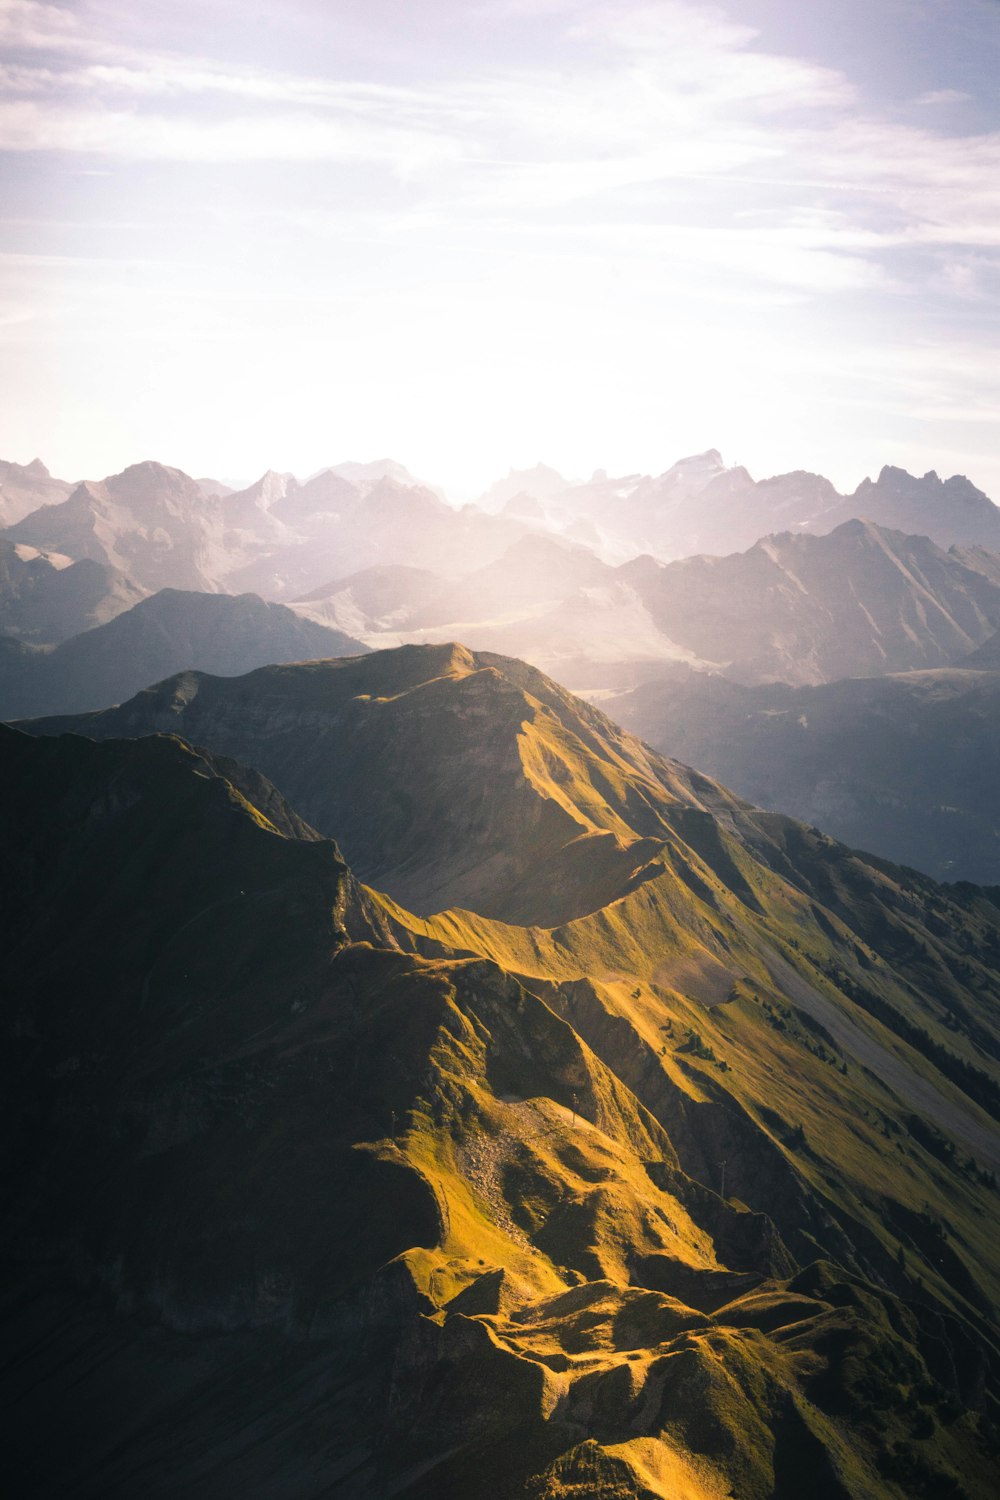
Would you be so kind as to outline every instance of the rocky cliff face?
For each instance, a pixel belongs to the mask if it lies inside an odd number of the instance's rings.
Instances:
[[[905,535],[859,521],[848,521],[828,536],[784,534],[763,539],[747,552],[728,557],[692,557],[654,571],[640,562],[632,566],[636,584],[660,631],[707,661],[718,663],[731,679],[747,683],[783,681],[796,685],[948,664],[989,638],[1000,606],[997,578],[960,552],[945,552],[924,537]]]

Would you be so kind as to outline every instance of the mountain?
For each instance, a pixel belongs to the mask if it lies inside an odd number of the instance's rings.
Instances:
[[[619,571],[633,582],[660,631],[704,660],[717,663],[730,678],[749,683],[780,679],[797,685],[949,664],[989,638],[1000,615],[1000,580],[984,568],[982,556],[971,557],[957,548],[946,553],[926,538],[884,530],[864,521],[848,521],[826,536],[787,533],[763,539],[746,552],[727,557],[695,557],[663,566],[641,559]]]
[[[724,558],[702,556],[664,565],[647,556],[613,568],[587,548],[542,533],[522,537],[489,565],[457,579],[427,569],[379,568],[324,584],[293,604],[297,612],[354,633],[374,647],[464,639],[474,648],[521,656],[577,690],[622,690],[680,661],[747,682],[776,679],[799,683],[949,664],[989,638],[1000,618],[1000,557],[980,549],[943,551],[925,538],[909,537],[852,521],[826,537],[786,534],[762,540],[747,552]]]
[[[927,872],[937,879],[1000,883],[1000,670],[985,670],[984,648],[957,667],[791,688],[780,683],[746,687],[719,676],[678,669],[673,675],[601,701],[605,709],[661,752],[694,763],[760,806],[782,810],[828,831],[841,841]]]
[[[59,1481],[83,1472],[94,1494],[398,1495],[420,1500],[625,1495],[850,1500],[992,1494],[997,1452],[996,1186],[998,908],[988,891],[947,887],[848,850],[658,757],[526,666],[453,648],[408,648],[350,663],[280,668],[226,685],[189,677],[174,684],[174,722],[191,731],[180,697],[215,702],[197,724],[275,748],[284,729],[312,759],[315,786],[347,780],[363,807],[350,836],[359,851],[413,819],[451,822],[452,884],[490,889],[484,869],[497,850],[528,878],[538,858],[561,880],[583,840],[593,888],[576,875],[580,915],[559,925],[515,925],[465,909],[422,919],[357,884],[332,844],[310,836],[262,779],[164,736],[128,742],[0,733],[4,785],[12,810],[0,858],[8,1170],[6,1347],[20,1405],[15,1439]],[[397,879],[439,883],[446,849],[413,842],[396,864]],[[609,837],[634,855],[613,880],[597,855]],[[379,729],[384,748],[363,772],[353,747]],[[133,730],[160,690],[131,705]],[[534,881],[538,915],[554,894]],[[85,725],[113,733],[114,715]]]
[[[253,594],[234,596],[162,590],[101,626],[85,632],[47,650],[0,637],[0,718],[13,719],[33,714],[74,712],[124,701],[144,685],[191,666],[225,675],[238,675],[266,663],[363,653],[369,648],[344,633],[301,618],[283,606],[265,602]]]
[[[493,487],[484,501],[499,509],[503,502],[534,500],[536,522],[542,517],[550,527],[596,548],[607,562],[622,562],[646,552],[662,561],[674,561],[696,554],[722,556],[751,548],[757,540],[780,531],[825,535],[851,519],[867,520],[883,528],[929,537],[942,548],[979,546],[1000,552],[1000,509],[962,475],[943,481],[932,471],[919,478],[887,465],[876,480],[865,479],[851,495],[841,495],[826,477],[801,470],[755,481],[743,466],[727,467],[717,449],[682,459],[658,476],[633,474],[614,478],[600,470],[584,484],[570,484],[541,466],[535,471],[524,471]]]
[[[216,553],[222,544],[218,497],[205,496],[195,481],[180,471],[155,462],[143,462],[98,482],[84,481],[62,503],[45,505],[5,531],[5,540],[63,552],[76,560],[87,559],[117,568],[147,591],[167,587],[208,590],[218,587]]]
[[[518,470],[511,468],[505,478],[497,480],[483,495],[480,502],[484,509],[497,512],[504,511],[513,502],[521,500],[532,500],[540,502],[553,498],[573,488],[572,482],[566,479],[556,470],[542,463],[538,463],[533,468]]]
[[[283,525],[283,535],[267,535],[242,557],[236,556],[225,575],[226,588],[251,589],[272,598],[293,599],[316,591],[332,578],[342,578],[373,567],[412,566],[446,574],[467,572],[493,561],[530,528],[522,521],[488,515],[471,506],[456,510],[429,489],[385,477],[359,486],[334,470],[326,470],[300,486],[294,480],[267,506],[267,526]],[[243,502],[249,492],[226,498],[228,508]]]
[[[67,482],[54,478],[44,464],[37,458],[27,465],[21,465],[8,461],[0,461],[0,527],[10,526],[41,506],[59,503],[68,496],[72,488]]]
[[[417,643],[422,632],[472,624],[498,631],[517,621],[534,619],[547,607],[553,607],[580,588],[609,583],[614,573],[588,549],[548,535],[522,535],[490,564],[459,577],[449,577],[423,569],[402,566],[373,568],[325,583],[292,603],[298,612],[313,618],[355,620],[361,634],[404,636]]]
[[[143,598],[145,592],[118,570],[88,559],[74,563],[63,554],[42,552],[26,544],[8,542],[0,534],[0,633],[37,644],[57,642],[113,619]]]
[[[599,549],[609,561],[621,561],[646,552],[668,562],[697,553],[723,555],[749,548],[764,535],[787,528],[821,530],[824,517],[842,500],[829,481],[817,475],[797,471],[755,483],[744,467],[727,467],[716,449],[682,459],[658,477],[636,475],[614,478],[599,470],[588,483],[556,492],[545,506],[548,520],[564,529],[585,519],[593,528]]]
[[[364,463],[349,461],[338,464],[320,473],[331,473],[340,477],[357,487],[365,487],[385,479],[389,479],[404,486],[412,487],[421,484],[403,465],[389,458]]]
[[[205,496],[221,498],[233,493],[234,487],[223,482],[209,477],[200,477],[195,481]]]
[[[6,529],[6,541],[60,553],[76,561],[87,559],[120,570],[147,592],[165,588],[231,593],[256,592],[271,598],[289,598],[316,588],[324,579],[386,564],[431,565],[446,572],[466,572],[489,563],[532,528],[521,520],[491,516],[470,506],[458,512],[429,489],[392,477],[402,467],[387,462],[370,465],[346,465],[323,471],[301,486],[293,475],[269,472],[243,490],[226,492],[223,486],[204,486],[181,471],[155,462],[140,463],[104,480],[83,482],[60,504],[47,504]]]
[[[868,518],[880,526],[928,536],[941,546],[980,546],[1000,552],[1000,509],[965,477],[958,474],[944,481],[932,470],[918,478],[899,468],[884,466],[875,482],[866,478],[851,496],[845,498],[828,515],[827,520],[834,526],[850,516]]]
[[[962,668],[974,670],[983,670],[987,671],[1000,670],[1000,631],[991,636],[975,651],[960,659],[956,664]]]

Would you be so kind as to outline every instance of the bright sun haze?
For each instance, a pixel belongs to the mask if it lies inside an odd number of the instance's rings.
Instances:
[[[1000,461],[995,454],[1000,25],[989,0],[846,0],[591,4],[583,0],[436,0],[418,7],[395,0],[149,4],[0,0],[5,102],[0,106],[3,455],[25,463],[38,453],[56,474],[99,476],[146,457],[244,482],[269,466],[303,474],[343,458],[394,455],[459,498],[477,494],[501,471],[545,459],[567,473],[661,471],[682,454],[713,446],[757,475],[808,467],[848,490],[885,463],[964,474],[1000,498]]]

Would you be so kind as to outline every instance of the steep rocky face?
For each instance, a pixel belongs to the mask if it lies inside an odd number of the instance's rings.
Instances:
[[[0,756],[12,810],[0,856],[7,1196],[5,1345],[20,1418],[7,1465],[29,1461],[35,1493],[56,1493],[83,1474],[94,1495],[338,1495],[571,1500],[581,1494],[795,1496],[809,1489],[838,1500],[991,1493],[989,1344],[994,1328],[976,1278],[994,1274],[988,1252],[970,1275],[957,1249],[990,1189],[955,1171],[928,1126],[899,1153],[880,1133],[900,1104],[861,1066],[845,1077],[818,1055],[834,1044],[764,993],[703,1013],[702,1034],[681,1025],[691,1006],[679,992],[627,981],[631,1020],[613,1003],[615,980],[516,979],[488,959],[399,951],[420,924],[356,884],[330,842],[286,837],[295,819],[271,790],[272,822],[248,796],[256,783],[168,738],[98,744],[0,731]],[[896,1258],[817,1183],[829,1151],[864,1178]],[[732,915],[731,892],[689,846],[688,894],[696,882]],[[768,1198],[803,1242],[793,1249],[744,1195]],[[795,1127],[809,1107],[827,1113],[832,1143]],[[728,1033],[726,1070],[706,1054],[707,1027]],[[721,1195],[684,1168],[702,1153],[705,1180],[732,1171]],[[772,1069],[767,1105],[752,1096],[753,1069]],[[964,919],[973,955],[983,908],[969,905]],[[703,828],[695,842],[721,865]]]
[[[869,519],[882,526],[928,536],[942,547],[979,545],[994,551],[1000,550],[1000,509],[964,476],[956,475],[943,482],[933,470],[918,478],[897,467],[885,466],[875,482],[868,478],[832,512],[829,518],[834,525],[851,516]]]
[[[720,664],[729,678],[749,683],[776,680],[798,684],[815,683],[847,676],[872,676],[917,667],[946,665],[988,638],[1000,610],[1000,590],[995,579],[960,553],[946,553],[925,538],[884,530],[860,521],[848,521],[827,537],[785,534],[766,538],[745,553],[723,558],[695,557],[658,569],[632,567],[638,589],[662,632],[706,660]]]
[[[167,589],[139,603],[105,625],[82,633],[48,651],[0,639],[0,716],[10,719],[41,713],[72,712],[123,701],[146,684],[190,666],[236,676],[264,663],[366,653],[368,647],[342,632],[298,616],[281,605],[267,603],[254,595],[228,596]]]
[[[210,590],[218,586],[214,554],[221,543],[219,498],[204,495],[196,482],[180,471],[155,462],[144,462],[104,480],[82,482],[65,501],[38,509],[7,531],[7,539],[64,552],[76,560],[85,558],[117,568],[148,590],[170,587]]]
[[[1000,762],[1000,677],[991,640],[958,667],[794,688],[781,684],[747,687],[721,677],[684,670],[603,702],[608,712],[663,753],[694,763],[760,806],[779,809],[827,830],[842,841],[925,871],[937,879],[1000,884]]]
[[[74,563],[65,555],[44,553],[26,544],[7,542],[0,536],[0,633],[36,644],[55,643],[105,623],[136,604],[146,592],[117,570],[89,559]]]
[[[41,460],[36,459],[26,465],[0,460],[0,527],[10,526],[41,506],[59,503],[69,495],[72,486],[65,481],[53,477]]]

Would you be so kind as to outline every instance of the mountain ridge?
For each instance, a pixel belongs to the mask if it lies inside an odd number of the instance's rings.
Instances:
[[[262,1500],[270,1482],[339,1484],[348,1458],[356,1495],[499,1497],[595,1494],[792,1496],[810,1485],[832,1500],[990,1493],[997,1345],[989,1117],[1000,1039],[988,999],[1000,953],[997,903],[986,891],[950,891],[747,805],[696,773],[669,767],[529,667],[452,648],[384,653],[340,666],[289,668],[308,737],[333,676],[350,685],[332,704],[347,746],[367,714],[393,716],[396,758],[367,767],[368,815],[403,789],[420,792],[424,814],[522,841],[510,815],[520,784],[495,782],[492,803],[468,807],[468,779],[427,780],[420,730],[429,703],[456,753],[485,737],[528,758],[530,797],[599,827],[619,821],[638,839],[656,818],[659,870],[603,907],[555,927],[522,926],[460,910],[420,919],[359,884],[329,841],[286,837],[224,769],[172,736],[91,742],[43,725],[39,740],[0,729],[0,750],[18,811],[3,849],[6,1005],[24,1072],[54,1103],[41,1126],[11,1090],[5,1104],[18,1126],[12,1244],[47,1247],[47,1333],[21,1435],[61,1412],[105,1493],[233,1485]],[[98,1361],[97,1422],[82,1420],[71,1329]],[[65,1279],[65,1264],[112,1293],[99,1314]],[[231,727],[262,701],[255,689],[227,687]],[[178,711],[207,690],[188,673],[173,686]],[[344,778],[344,754],[320,764],[324,780]],[[157,1386],[151,1341],[173,1361]],[[147,1372],[133,1390],[128,1360]],[[107,944],[109,919],[126,939]]]

